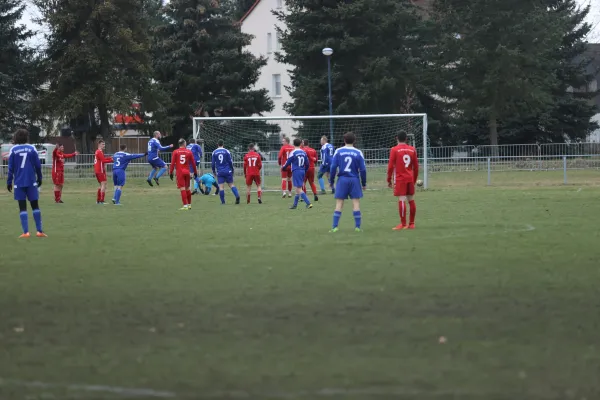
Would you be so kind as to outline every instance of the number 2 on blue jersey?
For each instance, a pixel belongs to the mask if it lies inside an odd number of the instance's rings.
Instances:
[[[346,161],[346,165],[344,169],[345,172],[351,172],[352,158],[350,157],[346,157],[344,160],[345,163]]]

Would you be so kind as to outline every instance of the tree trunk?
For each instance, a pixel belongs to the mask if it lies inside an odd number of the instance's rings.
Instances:
[[[499,154],[498,141],[497,120],[494,111],[490,115],[489,123],[489,127],[491,150],[491,155],[494,157],[498,157]]]
[[[100,134],[106,142],[106,147],[109,153],[111,151],[111,143],[108,139],[112,136],[111,133],[109,123],[109,117],[107,108],[106,104],[103,103],[98,105],[98,109],[100,118]]]

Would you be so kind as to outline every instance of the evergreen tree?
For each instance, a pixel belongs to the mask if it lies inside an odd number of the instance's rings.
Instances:
[[[553,52],[559,47],[564,31],[564,25],[551,16],[542,0],[481,0],[473,2],[465,2],[461,0],[437,0],[434,6],[434,16],[443,33],[439,46],[439,57],[437,61],[444,69],[449,81],[453,82],[454,94],[462,120],[486,120],[490,144],[498,145],[498,127],[499,121],[526,117],[544,111],[553,101],[553,92],[557,85],[557,60]]]
[[[292,115],[328,115],[328,85],[326,60],[320,51],[325,47],[331,47],[334,51],[332,58],[332,94],[334,114],[374,114],[427,112],[437,110],[432,94],[443,90],[439,85],[438,74],[433,73],[429,63],[430,49],[426,44],[433,42],[431,23],[420,16],[416,8],[407,0],[286,0],[287,13],[277,12],[278,19],[285,24],[285,30],[280,30],[281,41],[283,52],[278,55],[279,60],[292,66],[290,94],[293,100],[285,109]],[[372,137],[357,131],[361,147],[371,147]],[[340,140],[345,125],[336,120],[336,137]],[[323,131],[318,131],[309,139],[314,142]],[[304,136],[317,129],[310,128],[300,134]],[[342,144],[337,139],[335,145]]]
[[[232,117],[239,116],[250,116],[272,110],[273,106],[266,89],[252,90],[258,78],[262,67],[266,64],[265,58],[257,58],[244,48],[250,44],[252,37],[241,32],[240,27],[224,7],[216,0],[173,0],[166,5],[167,22],[160,26],[157,32],[160,39],[158,51],[163,55],[155,60],[156,77],[172,97],[173,105],[168,113],[173,120],[174,132],[180,136],[191,136],[191,117],[204,115]],[[257,135],[263,137],[266,133],[277,129],[266,125],[257,131]],[[247,143],[228,143],[229,146],[239,145],[244,147]]]
[[[49,25],[48,46],[43,64],[43,78],[49,88],[41,94],[41,107],[54,115],[70,117],[83,116],[82,120],[91,121],[92,131],[106,137],[110,136],[109,112],[130,112],[132,104],[152,77],[149,53],[150,42],[148,34],[149,24],[144,14],[142,0],[37,0],[37,4],[42,11],[44,21]]]
[[[32,63],[33,51],[26,46],[25,41],[33,35],[19,22],[26,6],[19,0],[0,0],[0,135],[7,136],[19,125],[26,125],[30,119],[29,97],[32,86]]]

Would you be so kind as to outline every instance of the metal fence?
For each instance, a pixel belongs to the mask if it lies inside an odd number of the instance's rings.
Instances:
[[[560,183],[569,183],[569,171],[588,170],[600,170],[600,143],[577,143],[569,144],[479,146],[458,146],[432,147],[428,149],[428,171],[431,189],[436,187],[436,177],[458,176],[470,172],[477,172],[487,177],[481,184],[493,184],[493,174],[501,172],[522,171],[536,172],[553,171],[560,174]],[[385,187],[386,174],[389,149],[367,149],[363,151],[367,165],[369,186],[373,188]],[[66,180],[77,179],[94,179],[94,154],[82,154],[65,162],[65,176]],[[276,189],[280,186],[280,171],[276,161],[263,161],[264,190]],[[151,168],[145,159],[139,159],[131,162],[127,170],[128,177],[132,179],[146,178]],[[232,153],[236,176],[243,176],[243,153]],[[204,172],[210,172],[210,155],[206,155],[201,166]],[[43,173],[47,180],[51,177],[51,165],[45,164],[43,168]],[[0,169],[0,179],[5,179],[7,171],[6,160]],[[161,158],[168,164],[172,155],[168,152],[161,154]],[[109,163],[106,170],[110,174],[112,167]],[[417,149],[420,156],[424,155],[422,149]],[[519,180],[522,175],[516,174],[514,179]]]

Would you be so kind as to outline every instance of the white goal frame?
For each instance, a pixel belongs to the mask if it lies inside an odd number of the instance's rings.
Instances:
[[[354,118],[357,119],[395,118],[412,117],[421,117],[423,120],[423,128],[422,132],[423,144],[423,152],[422,156],[423,186],[426,190],[429,186],[428,157],[429,146],[428,139],[428,134],[427,113],[421,113],[417,114],[377,114],[355,115],[331,115],[309,116],[260,116],[238,117],[193,117],[193,137],[197,140],[200,132],[200,122],[208,120],[216,121],[221,120],[262,120],[266,121],[279,120],[323,120],[350,119]],[[331,137],[329,142],[333,143],[333,137]]]

